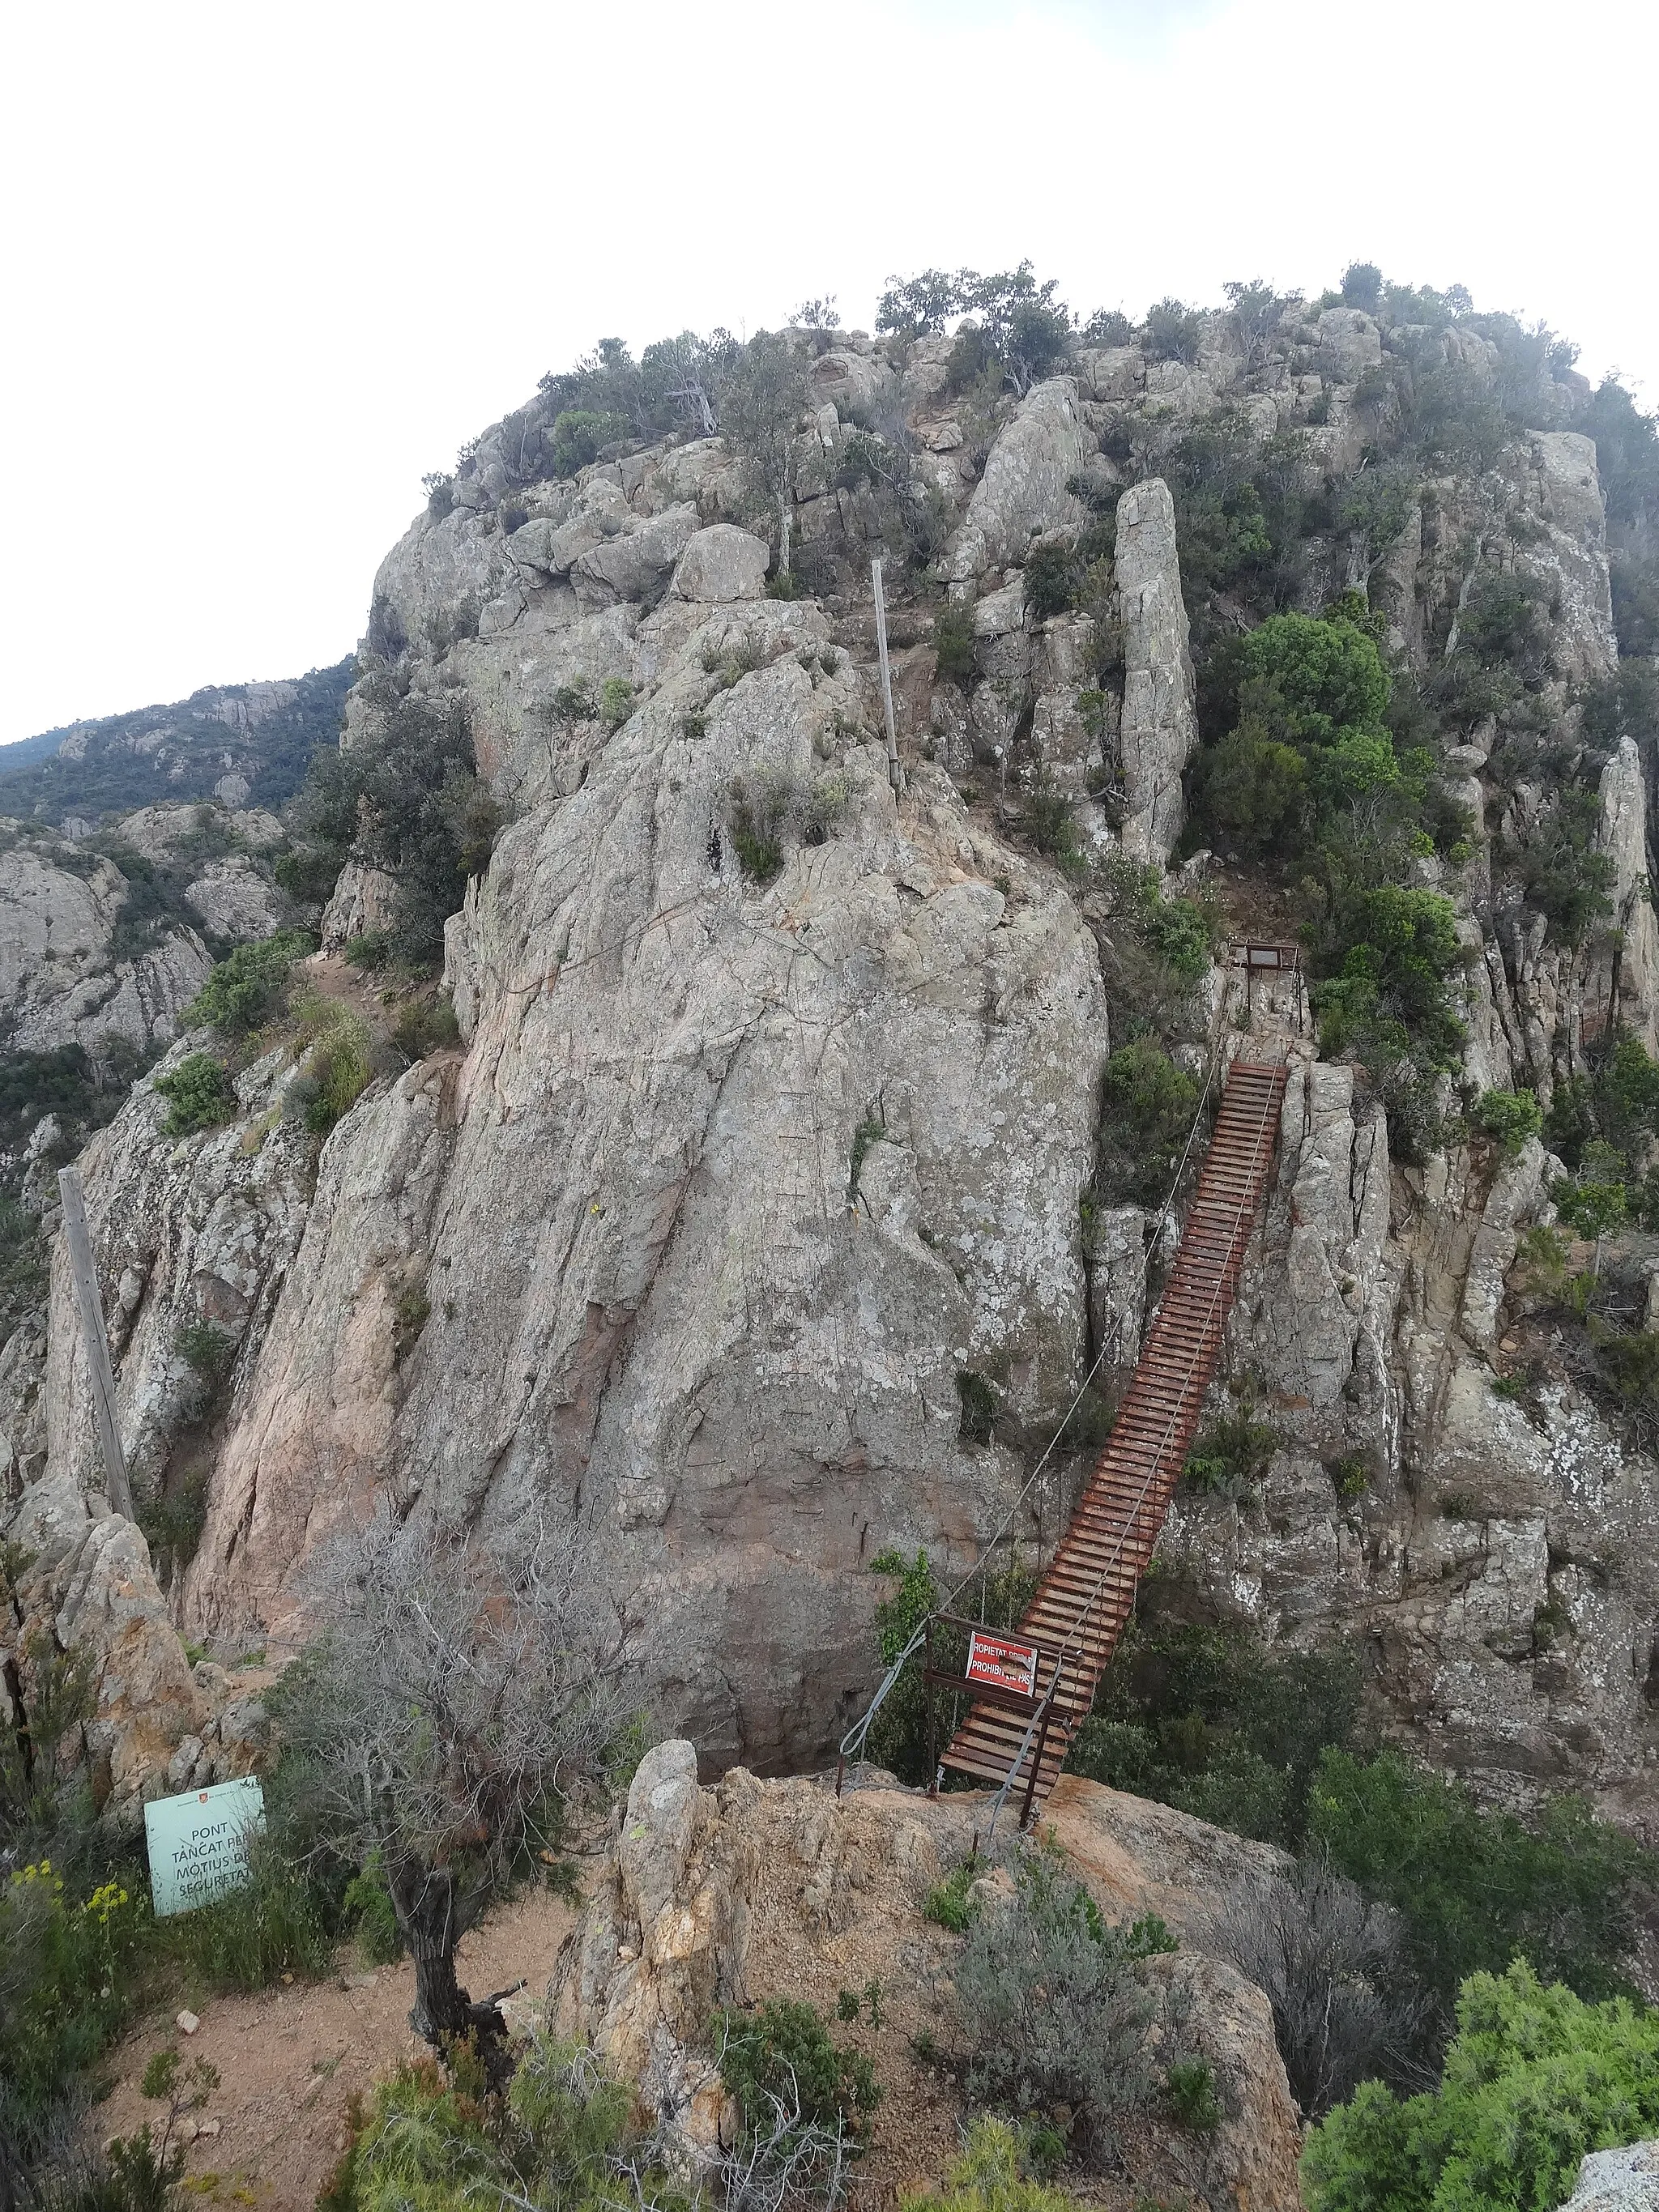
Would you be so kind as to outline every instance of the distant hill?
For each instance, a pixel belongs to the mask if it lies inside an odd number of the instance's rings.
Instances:
[[[333,666],[290,679],[204,688],[185,701],[84,721],[0,749],[0,815],[43,817],[59,828],[72,817],[95,823],[106,812],[125,812],[159,801],[192,801],[216,797],[231,807],[279,807],[298,787],[316,747],[335,743],[356,660],[349,655]]]

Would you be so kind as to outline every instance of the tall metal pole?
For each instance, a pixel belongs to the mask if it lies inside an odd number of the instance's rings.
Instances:
[[[108,1496],[112,1510],[131,1522],[135,1518],[130,1485],[115,1419],[115,1391],[102,1310],[78,1170],[72,1166],[60,1170],[58,1178],[64,1212],[64,1226],[69,1250]]]
[[[872,562],[872,583],[880,673],[883,687],[890,781],[896,794],[900,788],[900,769],[896,744],[896,721],[890,669],[881,560],[878,557]]]

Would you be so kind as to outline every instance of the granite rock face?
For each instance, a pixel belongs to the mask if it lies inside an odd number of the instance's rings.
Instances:
[[[939,1536],[961,1556],[1015,1480],[1012,1455],[963,1443],[957,1375],[988,1369],[1012,1407],[1041,1417],[1058,1401],[1087,1330],[1076,1205],[1093,1157],[1092,1085],[1108,1043],[1094,943],[1048,872],[978,836],[946,778],[918,764],[902,805],[890,791],[882,748],[859,739],[865,692],[847,661],[823,673],[824,618],[810,603],[759,602],[738,612],[671,599],[639,623],[629,665],[641,690],[629,722],[592,745],[580,790],[520,814],[450,939],[468,1050],[361,1104],[328,1141],[313,1206],[247,1408],[226,1440],[186,1602],[191,1622],[216,1636],[289,1620],[293,1572],[334,1516],[391,1481],[428,1511],[493,1522],[545,1496],[604,1551],[618,1595],[638,1609],[654,1680],[715,1765],[738,1753],[769,1763],[829,1748],[864,1672],[871,1556]],[[825,842],[796,848],[768,890],[750,887],[732,841],[734,778],[836,793]],[[416,1347],[394,1365],[391,1307],[416,1275],[431,1310]],[[757,663],[729,684],[704,666]]]
[[[1103,1345],[1121,1375],[1143,1327],[1154,1219],[1121,1206],[1079,1230],[1109,1036],[1095,937],[1060,871],[1006,840],[990,806],[1059,793],[1090,854],[1168,866],[1197,731],[1173,498],[1179,442],[1207,422],[1252,445],[1294,431],[1310,486],[1358,467],[1379,327],[1358,309],[1292,310],[1266,332],[1204,317],[1189,361],[1082,347],[1066,372],[986,408],[951,389],[948,340],[805,342],[794,538],[802,579],[829,541],[885,548],[873,494],[836,479],[854,421],[902,422],[931,580],[892,641],[902,787],[890,786],[868,611],[766,596],[776,528],[717,434],[659,441],[553,481],[538,402],[492,428],[375,577],[368,647],[412,695],[464,699],[483,775],[516,817],[447,928],[447,975],[465,1042],[370,1089],[313,1158],[279,1111],[284,1069],[259,1077],[231,1129],[174,1146],[144,1085],[84,1161],[129,1443],[145,1480],[167,1480],[198,1446],[210,1475],[204,1542],[165,1606],[220,1650],[303,1638],[306,1559],[389,1492],[409,1510],[499,1528],[529,1501],[551,1502],[632,1621],[659,1709],[713,1770],[823,1759],[870,1688],[871,1560],[890,1546],[965,1563],[1024,1480],[1022,1439],[1045,1436]],[[1556,1171],[1534,1143],[1510,1162],[1467,1143],[1405,1168],[1349,1068],[1313,1063],[1304,1005],[1284,1002],[1275,1026],[1302,1030],[1273,1198],[1233,1324],[1229,1369],[1258,1370],[1285,1441],[1257,1504],[1182,1498],[1164,1542],[1197,1607],[1301,1642],[1360,1638],[1391,1730],[1512,1802],[1569,1783],[1648,1823],[1658,1576],[1650,1468],[1565,1381],[1498,1395],[1503,1363],[1545,1355],[1515,1258]],[[1467,1084],[1553,1092],[1619,1025],[1659,1044],[1659,945],[1647,884],[1650,778],[1629,741],[1595,767],[1612,924],[1571,946],[1493,866],[1494,839],[1524,848],[1547,822],[1547,793],[1492,766],[1500,733],[1480,723],[1442,766],[1468,831],[1418,871],[1457,905]],[[1308,611],[1360,585],[1421,677],[1456,658],[1460,607],[1519,577],[1545,628],[1537,701],[1575,742],[1579,690],[1614,668],[1604,507],[1594,453],[1540,385],[1535,422],[1481,474],[1424,480],[1385,549],[1334,523],[1308,585]],[[112,865],[34,844],[0,885],[0,998],[21,1038],[169,1037],[206,964],[205,932],[268,927],[252,817],[237,816],[240,848],[203,867],[187,929],[111,981],[100,967],[123,896]],[[50,1310],[0,1347],[0,1450],[11,1512],[100,1522],[62,1262]],[[1109,538],[1085,595],[1042,617],[1027,587],[1033,546]],[[235,1337],[235,1364],[205,1429],[173,1339],[204,1320]],[[386,883],[348,868],[324,921],[330,946],[377,926]],[[1423,368],[1490,374],[1488,342],[1459,326],[1415,339]],[[782,866],[765,884],[749,875],[757,806],[776,808]],[[939,580],[966,613],[967,649],[940,678]],[[1219,1047],[1241,1012],[1218,972],[1200,993]],[[987,1382],[1001,1412],[993,1443],[976,1442],[963,1403]],[[353,739],[374,729],[385,686],[360,684],[347,710]],[[172,852],[166,824],[131,817],[127,842]]]
[[[1552,1218],[1546,1158],[1534,1139],[1511,1161],[1462,1150],[1419,1170],[1390,1169],[1383,1116],[1355,1110],[1351,1070],[1315,1063],[1298,1071],[1286,1096],[1276,1184],[1230,1326],[1224,1371],[1254,1374],[1283,1443],[1257,1498],[1243,1502],[1179,1495],[1162,1543],[1168,1571],[1218,1615],[1299,1647],[1346,1637],[1372,1656],[1371,1680],[1391,1735],[1433,1764],[1468,1776],[1487,1797],[1523,1808],[1545,1790],[1585,1789],[1645,1830],[1659,1821],[1653,1774],[1659,1743],[1650,1694],[1659,1547],[1652,1462],[1620,1444],[1601,1416],[1570,1388],[1545,1382],[1518,1400],[1495,1390],[1502,1328],[1506,1352],[1548,1348],[1515,1313],[1510,1278],[1524,1227]]]
[[[1565,2202],[1573,2212],[1652,2212],[1659,2204],[1659,2142],[1648,2139],[1626,2147],[1591,2153],[1583,2160],[1574,2192]]]
[[[197,994],[214,963],[207,937],[223,945],[263,937],[279,926],[283,908],[261,853],[284,834],[270,814],[200,805],[148,806],[122,819],[109,835],[110,852],[91,851],[36,826],[0,823],[0,1035],[9,1049],[40,1051],[77,1045],[98,1058],[117,1045],[144,1053],[176,1035],[181,1011]],[[181,851],[216,849],[184,874],[182,908],[160,927],[140,927],[130,949],[121,942],[120,924],[132,893],[118,860],[129,849],[144,861],[175,861]]]

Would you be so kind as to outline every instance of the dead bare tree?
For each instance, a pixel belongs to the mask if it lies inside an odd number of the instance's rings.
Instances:
[[[277,1705],[297,1779],[295,1816],[319,1836],[380,1854],[400,1932],[415,1961],[416,1992],[410,2025],[430,2044],[477,2029],[486,2041],[502,2026],[493,2002],[474,2003],[457,1982],[457,1942],[502,1880],[556,1841],[562,1807],[574,1786],[598,1770],[627,1712],[630,1666],[624,1623],[574,1549],[538,1516],[487,1541],[382,1514],[368,1528],[333,1546],[314,1571],[309,1593],[324,1632],[285,1676]]]
[[[795,2212],[807,2205],[825,2212],[837,2212],[848,2191],[854,2160],[861,2146],[849,2134],[844,2116],[830,2122],[806,2118],[794,2068],[787,2066],[779,2090],[756,2093],[765,2116],[745,2127],[736,2144],[716,2161],[714,2172],[727,2212]]]
[[[755,503],[778,512],[781,569],[787,570],[789,523],[807,446],[799,434],[800,418],[806,403],[805,372],[795,346],[785,336],[763,331],[757,334],[728,366],[720,387],[720,420],[729,450],[741,458]]]
[[[1379,2076],[1406,2090],[1425,2086],[1435,2070],[1424,2065],[1424,2039],[1431,2020],[1430,2001],[1408,1969],[1397,1914],[1372,1903],[1321,1858],[1302,1860],[1287,1877],[1234,1892],[1213,1924],[1214,1946],[1266,1993],[1272,2006],[1276,2039],[1293,2094],[1305,2116],[1315,2119],[1349,2097],[1360,2081]]]

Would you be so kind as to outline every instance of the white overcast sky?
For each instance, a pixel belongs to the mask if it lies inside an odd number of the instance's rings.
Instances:
[[[883,276],[933,264],[1003,267],[1028,254],[1080,311],[1176,295],[1208,304],[1235,276],[1316,291],[1354,258],[1550,323],[1659,404],[1659,173],[1655,156],[1659,11],[1650,0],[1379,0],[1335,7],[1275,0],[854,0],[597,4],[289,0],[283,7],[64,1],[10,9],[0,43],[5,520],[0,531],[8,662],[0,738],[337,659],[361,634],[374,567],[421,504],[420,477],[603,334],[641,343],[684,326],[775,325],[804,296],[834,292],[848,326],[867,325]]]

